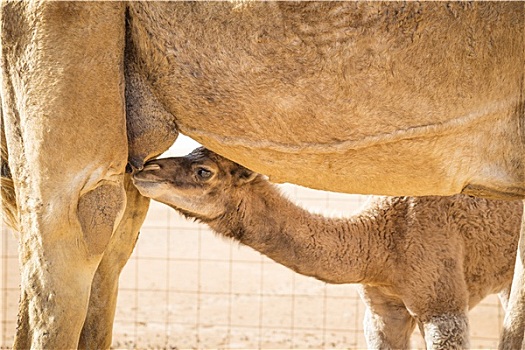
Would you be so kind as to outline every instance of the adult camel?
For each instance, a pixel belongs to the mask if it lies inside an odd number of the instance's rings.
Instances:
[[[394,195],[448,195],[459,193],[506,199],[525,198],[525,119],[524,115],[525,15],[524,3],[506,2],[476,3],[248,3],[90,3],[4,2],[1,9],[1,92],[7,163],[2,162],[4,210],[20,230],[21,300],[14,348],[109,348],[119,272],[130,255],[149,202],[138,194],[125,173],[126,163],[137,169],[169,147],[181,131],[212,150],[276,181],[285,181],[332,191]],[[521,288],[513,289],[502,347],[517,347],[523,335]],[[523,286],[523,270],[518,263],[515,286]]]

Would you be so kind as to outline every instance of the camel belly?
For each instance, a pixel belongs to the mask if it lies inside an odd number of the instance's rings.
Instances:
[[[273,182],[289,182],[317,189],[348,193],[392,195],[450,195],[464,192],[468,194],[501,199],[512,199],[525,198],[525,184],[523,177],[521,151],[520,147],[512,148],[511,142],[502,142],[499,146],[505,149],[505,154],[514,154],[511,160],[490,155],[498,154],[498,150],[488,152],[485,144],[476,144],[477,138],[469,134],[455,134],[414,138],[337,152],[313,152],[305,151],[285,152],[265,148],[234,146],[216,139],[190,135],[207,147],[256,171],[268,175]]]
[[[343,192],[397,195],[444,195],[462,192],[488,194],[497,197],[520,197],[524,195],[522,141],[518,134],[518,106],[522,104],[524,64],[523,6],[508,3],[472,4],[473,8],[435,3],[410,4],[360,3],[257,3],[240,6],[229,3],[130,3],[129,56],[158,102],[168,111],[179,130],[216,152],[270,177],[276,182],[291,182],[314,188]]]

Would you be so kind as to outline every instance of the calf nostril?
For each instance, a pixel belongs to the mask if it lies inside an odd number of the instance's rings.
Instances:
[[[144,161],[145,161],[144,157],[138,156],[128,157],[128,163],[130,166],[132,170],[132,172],[138,170],[142,170],[144,166]]]
[[[143,169],[142,171],[150,171],[159,170],[162,168],[157,164],[154,163],[150,164],[146,164]]]

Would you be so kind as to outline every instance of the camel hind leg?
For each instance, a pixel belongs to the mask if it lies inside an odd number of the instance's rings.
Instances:
[[[127,197],[126,209],[123,218],[120,223],[110,241],[94,276],[87,316],[82,331],[79,345],[79,349],[108,349],[111,345],[113,323],[117,297],[119,275],[132,252],[138,237],[139,230],[145,218],[149,204],[149,199],[141,195],[132,183],[130,175],[125,176],[125,186]]]
[[[6,225],[17,231],[19,230],[18,215],[18,211],[16,201],[16,196],[12,178],[8,163],[8,152],[3,119],[2,115],[3,115],[0,102],[0,159],[1,165],[0,178],[1,182],[0,185],[3,220]]]
[[[124,19],[125,5],[121,3],[102,3],[4,2],[1,9],[2,86],[3,119],[11,173],[17,200],[20,224],[21,299],[14,348],[36,348],[65,349],[77,348],[87,311],[94,275],[124,210],[126,199],[123,182],[127,155],[123,83]]]

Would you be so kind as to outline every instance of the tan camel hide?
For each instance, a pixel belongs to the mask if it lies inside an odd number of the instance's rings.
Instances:
[[[134,173],[133,182],[143,195],[164,203],[186,216],[205,223],[221,236],[233,239],[254,249],[296,272],[330,283],[359,283],[359,290],[367,309],[364,325],[366,339],[369,349],[408,349],[414,328],[419,324],[428,349],[452,349],[469,348],[468,311],[489,294],[498,293],[505,307],[510,292],[523,208],[522,201],[491,200],[463,195],[414,197],[373,197],[361,211],[351,216],[332,218],[309,212],[290,201],[266,178],[202,147],[183,157],[157,159],[146,163],[144,170]]]
[[[117,275],[130,254],[147,204],[126,181],[124,170],[127,158],[135,169],[170,146],[180,130],[216,152],[279,181],[292,182],[316,188],[353,193],[412,195],[467,193],[502,198],[523,198],[525,191],[523,164],[524,114],[523,102],[525,15],[523,3],[379,3],[340,2],[328,3],[247,2],[195,3],[61,3],[55,2],[2,2],[1,19],[2,103],[9,171],[5,170],[4,210],[14,214],[20,226],[22,294],[15,348],[109,347]],[[506,322],[510,335],[522,334],[520,287],[516,289],[510,304],[514,311]]]

